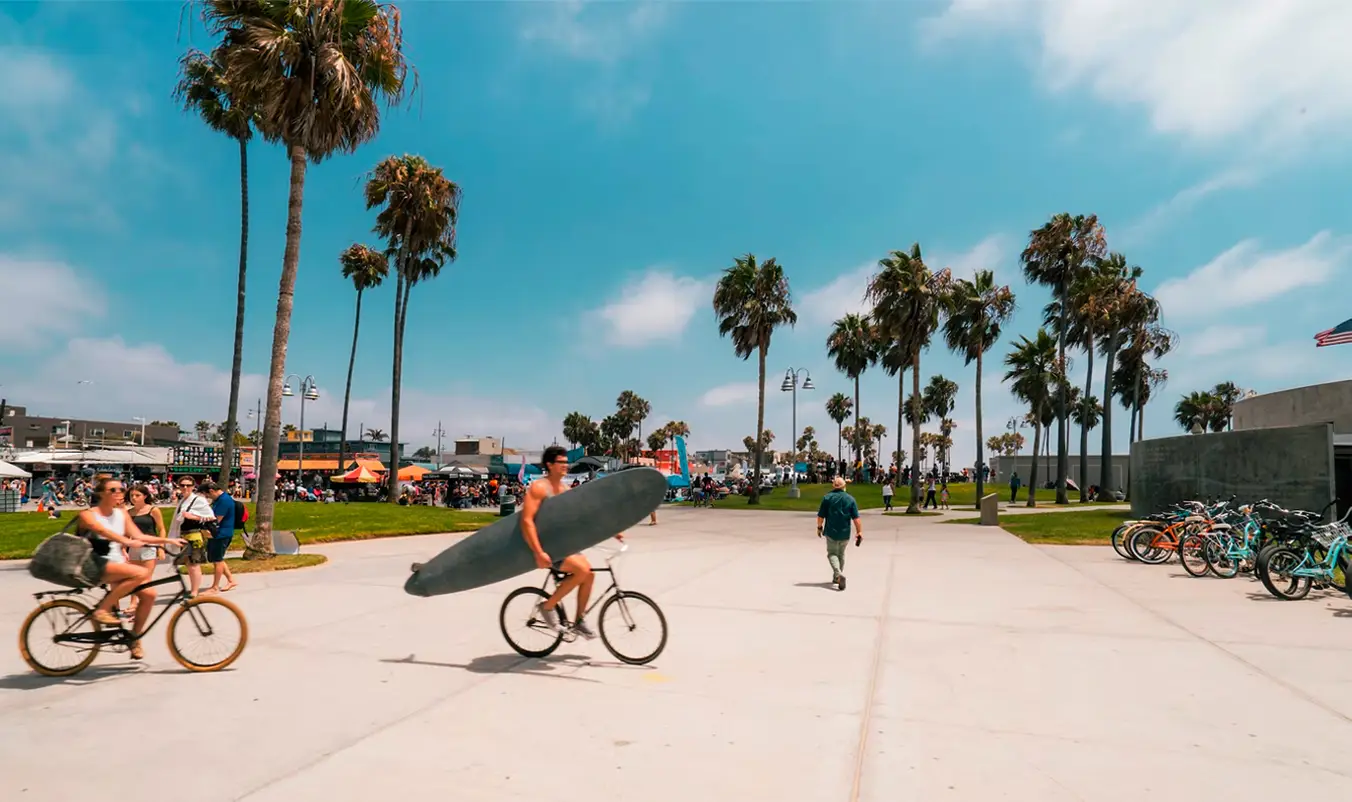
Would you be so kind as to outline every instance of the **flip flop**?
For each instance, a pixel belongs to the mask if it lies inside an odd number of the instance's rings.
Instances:
[[[221,588],[220,591],[221,593],[232,591],[237,585],[237,583],[233,583],[228,586]]]

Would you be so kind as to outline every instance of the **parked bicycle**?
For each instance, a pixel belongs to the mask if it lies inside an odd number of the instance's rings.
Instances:
[[[610,587],[598,595],[581,617],[588,617],[600,605],[600,613],[596,619],[601,640],[609,652],[622,662],[635,665],[646,664],[659,657],[668,641],[666,619],[656,602],[644,594],[621,589],[615,563],[630,548],[626,542],[617,550],[609,549],[605,567],[593,567],[594,572],[607,574],[611,581]],[[541,587],[527,586],[516,589],[508,595],[500,609],[500,629],[513,650],[526,657],[539,658],[553,653],[561,643],[574,641],[577,637],[562,602],[555,607],[560,625],[556,628],[549,626],[538,614],[539,603],[550,597],[557,584],[566,578],[568,574],[550,568]],[[619,642],[626,636],[633,636],[641,630],[640,622],[649,619],[654,622],[655,645],[633,649],[619,647]],[[534,639],[529,645],[526,638]]]
[[[106,594],[108,586],[45,591],[32,594],[40,603],[27,617],[21,626],[19,638],[20,652],[25,662],[36,672],[53,677],[71,677],[87,668],[104,648],[117,652],[129,651],[133,644],[146,637],[161,619],[172,610],[167,632],[169,652],[188,671],[207,672],[223,670],[237,660],[247,644],[248,628],[244,615],[233,602],[214,596],[190,597],[189,585],[178,569],[187,553],[170,551],[174,568],[172,575],[138,585],[128,596],[146,588],[178,583],[179,590],[148,623],[144,632],[137,636],[124,626],[108,627],[93,619],[93,610],[99,600],[90,605],[88,595],[101,588]],[[220,635],[224,640],[218,648],[208,650],[207,656],[198,656],[191,646],[194,635],[205,642]],[[61,662],[64,654],[69,662]]]

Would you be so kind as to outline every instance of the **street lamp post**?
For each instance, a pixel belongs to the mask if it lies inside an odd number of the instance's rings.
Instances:
[[[792,392],[792,404],[791,467],[792,482],[788,494],[790,498],[800,498],[800,492],[797,483],[796,454],[797,450],[798,432],[796,420],[796,394],[799,384],[799,373],[803,375],[802,387],[805,391],[815,389],[810,377],[809,371],[805,368],[794,369],[790,368],[786,372],[780,391]]]
[[[1021,421],[1016,417],[1010,417],[1007,423],[1007,427],[1011,434],[1016,436],[1010,439],[1014,446],[1014,460],[1011,464],[1010,472],[1011,476],[1015,472],[1019,450],[1019,441],[1017,437],[1018,432],[1022,425]]]
[[[141,446],[145,447],[145,440],[146,418],[142,417],[133,417],[133,420],[141,423],[141,433],[140,442]]]
[[[300,408],[300,422],[298,460],[298,476],[303,487],[304,485],[303,469],[304,447],[304,423],[305,401],[318,400],[319,396],[316,387],[316,381],[312,375],[308,375],[302,379],[296,374],[291,374],[284,378],[284,385],[282,393],[282,397],[290,397],[294,395],[291,388],[290,379],[295,377],[299,382],[299,387],[301,395]]]
[[[442,451],[442,439],[446,434],[439,420],[437,426],[433,433],[433,434],[437,439],[437,451],[436,458],[434,462],[438,471],[441,467],[440,462],[440,458]]]

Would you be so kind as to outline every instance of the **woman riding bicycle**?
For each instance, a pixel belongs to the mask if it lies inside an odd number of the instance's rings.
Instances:
[[[150,578],[150,572],[145,567],[127,562],[122,547],[126,546],[135,551],[147,545],[186,545],[186,540],[159,537],[141,533],[123,506],[125,491],[122,481],[109,477],[100,477],[94,487],[94,505],[79,515],[76,532],[90,539],[93,549],[85,566],[84,575],[110,586],[110,591],[98,604],[91,617],[101,625],[120,626],[119,618],[111,611],[118,601]],[[153,608],[155,593],[153,588],[146,588],[136,592],[137,603],[132,634],[140,635]],[[144,658],[142,645],[138,639],[132,644],[130,656],[137,660]]]

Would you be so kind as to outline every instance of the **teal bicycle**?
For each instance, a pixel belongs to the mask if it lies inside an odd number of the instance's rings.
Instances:
[[[1352,534],[1345,518],[1330,524],[1308,527],[1287,542],[1265,548],[1259,552],[1255,571],[1266,588],[1274,597],[1285,600],[1297,600],[1306,598],[1313,586],[1334,587],[1344,592],[1349,592],[1348,576],[1352,571],[1352,553],[1349,549],[1349,539]]]

